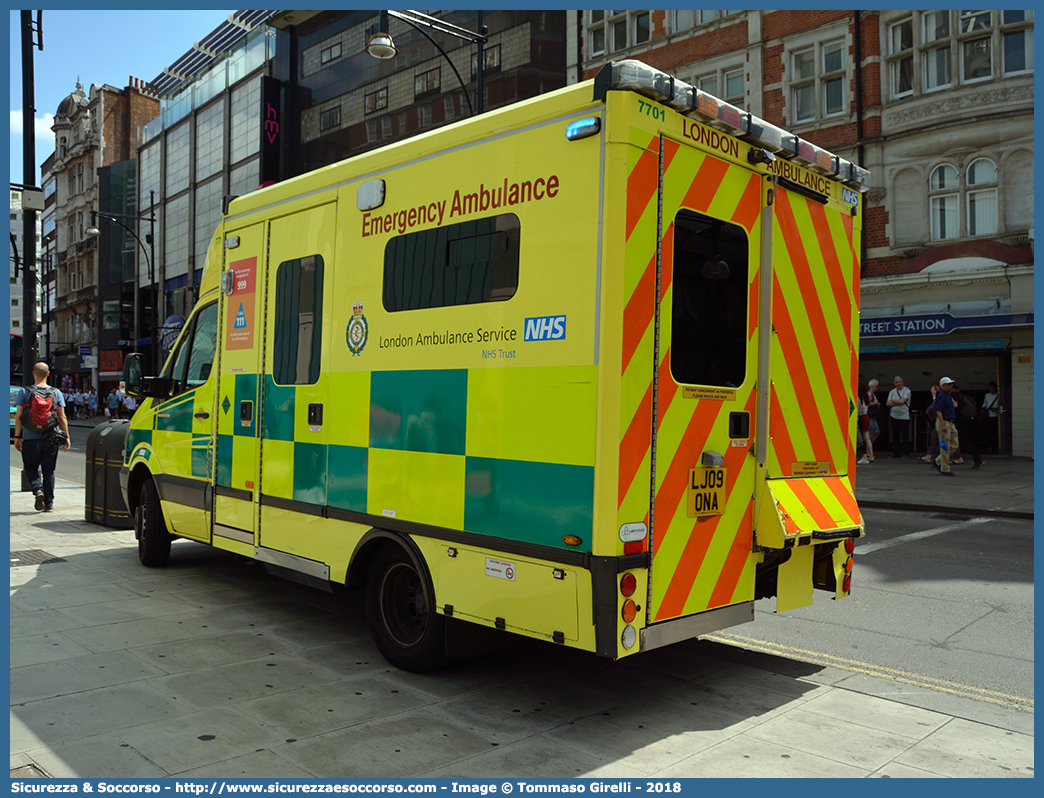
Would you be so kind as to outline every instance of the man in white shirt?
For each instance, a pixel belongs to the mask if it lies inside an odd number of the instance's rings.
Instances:
[[[890,409],[890,419],[893,453],[888,459],[908,459],[908,454],[910,447],[910,402],[912,394],[911,390],[904,385],[903,377],[896,376],[893,382],[894,386],[888,396],[886,404]]]

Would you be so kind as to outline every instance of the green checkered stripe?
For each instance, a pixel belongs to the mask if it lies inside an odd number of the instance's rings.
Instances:
[[[316,400],[305,393],[313,386],[280,386],[265,377],[263,418],[266,458],[263,492],[313,504],[380,516],[383,506],[374,504],[407,488],[428,498],[414,503],[396,519],[463,529],[471,532],[537,544],[562,547],[564,535],[580,537],[583,549],[590,550],[593,513],[594,467],[486,457],[468,453],[468,370],[422,371],[372,372],[368,395],[336,395],[324,402],[324,428],[333,429],[333,414],[351,404],[358,417],[368,419],[368,430],[355,436],[367,446],[301,442],[295,439],[295,426],[302,424],[297,404]],[[285,462],[274,469],[267,457],[283,441],[288,458],[292,450],[292,477],[280,491],[268,477],[270,471],[285,469]],[[218,436],[217,484],[230,484],[233,435]],[[250,385],[244,385],[244,395],[252,395]],[[382,488],[384,499],[373,497]],[[368,402],[368,411],[357,403]]]

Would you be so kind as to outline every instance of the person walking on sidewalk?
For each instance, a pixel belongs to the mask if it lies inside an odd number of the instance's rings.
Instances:
[[[24,470],[35,496],[35,509],[49,511],[53,509],[55,481],[54,475],[58,454],[58,446],[49,441],[50,432],[33,430],[23,426],[23,409],[38,396],[50,401],[59,427],[65,436],[63,447],[66,452],[70,447],[68,423],[65,412],[65,398],[59,390],[48,385],[49,368],[46,363],[38,362],[33,367],[34,388],[22,388],[17,401],[15,421],[15,448],[21,453]]]
[[[937,436],[940,442],[940,453],[932,465],[944,476],[955,476],[950,468],[950,452],[956,450],[958,443],[958,434],[954,422],[956,413],[951,395],[955,382],[947,376],[940,379],[940,390],[936,398],[935,408]]]
[[[973,440],[971,426],[977,414],[977,409],[974,404],[968,405],[965,401],[965,397],[958,385],[954,382],[951,395],[954,399],[955,411],[955,424],[962,451],[972,454],[974,462],[972,469],[977,469],[985,464]]]
[[[988,392],[984,397],[980,414],[980,421],[984,426],[987,449],[987,453],[1000,454],[999,439],[999,420],[1001,409],[999,402],[999,393],[997,383],[991,380],[988,384]]]
[[[870,444],[869,451],[870,459],[873,460],[873,450],[874,444],[880,433],[880,428],[878,420],[880,413],[880,403],[877,398],[876,393],[879,383],[875,378],[868,381],[866,399],[870,426],[869,431]]]
[[[888,459],[908,459],[910,432],[910,402],[912,394],[911,390],[904,385],[904,379],[897,375],[894,379],[894,388],[890,391],[886,403],[890,410],[890,421],[893,453]]]

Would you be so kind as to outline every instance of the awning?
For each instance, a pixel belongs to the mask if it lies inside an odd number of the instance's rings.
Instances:
[[[847,476],[817,477],[767,480],[755,532],[758,545],[769,548],[781,548],[795,545],[799,539],[810,538],[812,542],[862,536],[863,521],[853,493],[851,482]]]

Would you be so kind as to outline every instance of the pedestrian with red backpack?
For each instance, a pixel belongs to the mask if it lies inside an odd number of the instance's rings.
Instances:
[[[70,447],[68,424],[65,412],[65,400],[61,391],[48,385],[49,367],[45,362],[37,362],[33,368],[34,385],[21,388],[16,406],[14,446],[22,455],[23,469],[34,493],[36,510],[49,511],[53,510],[56,465],[59,445],[67,452]]]

